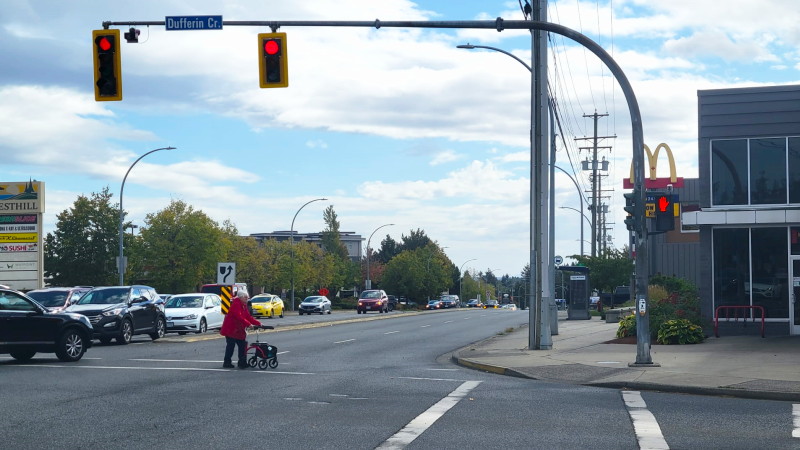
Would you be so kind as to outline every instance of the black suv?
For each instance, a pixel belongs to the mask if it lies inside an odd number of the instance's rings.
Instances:
[[[388,295],[389,309],[389,311],[393,311],[397,308],[398,300],[396,296],[392,295]]]
[[[92,327],[87,317],[77,314],[52,312],[21,292],[8,289],[0,289],[0,354],[8,353],[14,358],[21,361],[29,360],[38,352],[55,353],[60,360],[69,362],[78,361],[92,344]]]
[[[146,286],[102,287],[96,288],[83,295],[77,303],[66,309],[67,312],[73,312],[87,316],[93,327],[93,336],[105,344],[115,338],[118,344],[124,345],[130,343],[132,336],[138,334],[149,334],[153,340],[163,337],[166,331],[166,318],[164,312],[164,303],[153,288]]]

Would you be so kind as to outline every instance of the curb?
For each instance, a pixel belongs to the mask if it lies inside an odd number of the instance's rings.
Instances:
[[[500,366],[496,366],[479,363],[453,355],[451,358],[451,362],[457,365],[473,369],[502,375],[515,377],[519,378],[536,379],[513,369]]]
[[[263,334],[287,331],[291,331],[327,327],[331,326],[355,323],[359,323],[408,317],[425,314],[425,311],[416,311],[399,314],[384,316],[383,315],[370,318],[355,319],[351,319],[296,325],[282,326],[278,325],[275,329],[269,330],[259,331],[259,334]],[[174,338],[163,338],[153,342],[157,343],[192,343],[220,339],[225,338],[217,333],[214,334],[186,339]],[[462,309],[456,309],[448,312],[456,312]]]

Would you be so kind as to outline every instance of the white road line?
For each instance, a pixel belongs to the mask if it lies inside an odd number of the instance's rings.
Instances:
[[[142,367],[120,366],[92,366],[70,365],[55,365],[38,364],[34,365],[17,365],[14,367],[26,367],[30,368],[35,367],[58,368],[75,368],[88,369],[137,370],[166,370],[189,371],[231,372],[236,371],[248,372],[240,369],[226,369],[204,368],[167,367]],[[258,373],[284,374],[295,375],[315,375],[315,373],[291,372],[263,371],[249,370],[249,372]]]
[[[256,373],[273,374],[278,374],[297,375],[315,375],[315,373],[293,372],[287,372],[268,370],[261,370],[257,371],[252,371]]]
[[[664,438],[660,428],[653,414],[648,409],[639,391],[622,391],[622,396],[631,419],[639,445],[640,450],[669,450],[669,447]]]
[[[129,359],[129,361],[133,361],[156,362],[187,362],[210,363],[219,363],[221,364],[225,361],[207,360],[184,360],[162,359]]]
[[[481,383],[481,381],[467,381],[453,391],[446,397],[442,399],[410,422],[402,429],[379,446],[376,450],[403,449],[407,446],[429,428],[441,417],[452,408],[473,389]]]
[[[793,425],[792,438],[800,438],[800,404],[793,404],[793,412],[792,410],[793,418]]]
[[[423,325],[425,326],[421,326],[421,328],[429,327],[432,325]]]
[[[418,380],[439,381],[457,381],[463,382],[469,380],[457,379],[436,378],[418,377],[395,377],[399,379]]]
[[[82,360],[100,360],[103,358],[97,357],[83,357]],[[15,358],[8,356],[0,356],[0,359],[6,359],[11,360],[15,359]]]
[[[438,371],[458,371],[458,369],[452,369],[434,368],[430,368],[425,370]]]
[[[329,394],[330,397],[349,397],[349,395],[345,394]]]
[[[281,352],[279,352],[275,355],[279,355],[288,353],[291,351],[285,351]]]
[[[450,323],[454,321],[452,320],[448,321],[443,322],[446,324],[446,323]]]
[[[399,331],[391,331],[393,332],[389,332],[383,333],[386,335],[390,334],[399,333]]]
[[[469,317],[465,317],[464,320],[468,320],[471,318]]]
[[[355,341],[357,339],[347,339],[349,340],[337,341],[339,342],[334,342],[334,344],[346,343],[347,342]]]

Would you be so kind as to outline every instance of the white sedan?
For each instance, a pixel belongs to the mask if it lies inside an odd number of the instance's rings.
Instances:
[[[165,303],[165,310],[168,332],[177,332],[182,335],[188,332],[203,333],[210,328],[221,328],[223,320],[223,315],[221,311],[221,298],[215,294],[197,293],[199,294],[182,294],[173,296]]]

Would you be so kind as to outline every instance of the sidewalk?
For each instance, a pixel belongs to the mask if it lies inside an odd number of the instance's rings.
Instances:
[[[501,374],[547,381],[603,387],[622,388],[775,400],[800,401],[800,336],[767,337],[751,336],[735,336],[709,337],[704,343],[696,345],[651,345],[651,355],[654,362],[662,367],[640,368],[629,368],[627,364],[635,361],[636,345],[603,343],[614,338],[619,324],[608,324],[596,317],[589,321],[566,321],[565,312],[559,313],[559,335],[553,337],[553,350],[527,351],[528,327],[524,326],[506,335],[499,335],[453,352],[452,360],[459,365]]]

